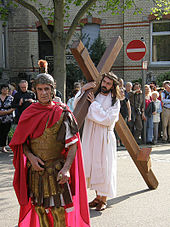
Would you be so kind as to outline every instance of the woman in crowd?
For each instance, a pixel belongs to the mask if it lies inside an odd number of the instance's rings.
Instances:
[[[8,95],[9,91],[9,86],[7,84],[3,84],[2,86],[1,84],[0,104],[0,147],[2,147],[2,152],[7,152],[6,148],[5,148],[7,141],[8,134],[10,130],[11,124],[11,123],[13,120],[13,115],[12,113],[14,110],[11,106],[13,99],[14,98],[10,95]]]
[[[145,110],[143,114],[142,115],[143,120],[147,121],[146,122],[146,140],[147,144],[154,144],[152,143],[153,137],[153,114],[156,114],[155,110],[155,106],[154,103],[151,98],[151,92],[150,87],[149,85],[145,85]]]
[[[15,87],[17,87],[15,83],[13,82],[9,84],[9,94],[14,97],[14,96],[17,92],[17,88]]]

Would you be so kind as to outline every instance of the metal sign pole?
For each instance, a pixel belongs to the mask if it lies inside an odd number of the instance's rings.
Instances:
[[[145,113],[145,87],[146,81],[145,70],[143,68],[144,62],[142,58],[141,62],[142,66],[142,87],[143,101],[143,109]],[[145,145],[146,143],[146,122],[147,121],[143,120],[143,141]]]
[[[142,83],[143,101],[143,110],[145,110],[145,90],[146,78],[145,71],[147,68],[147,62],[145,61],[143,61],[143,59],[146,53],[146,47],[143,36],[142,38],[141,36],[141,40],[133,40],[129,43],[128,44],[126,48],[126,53],[130,60],[131,59],[133,61],[137,61],[141,60],[142,68]],[[146,121],[143,121],[143,142],[146,143]]]
[[[147,61],[143,61],[143,58],[142,61],[142,86],[143,100],[143,109],[145,112],[145,91],[146,77],[147,63]],[[145,145],[146,143],[146,122],[144,119],[143,124],[143,141]]]

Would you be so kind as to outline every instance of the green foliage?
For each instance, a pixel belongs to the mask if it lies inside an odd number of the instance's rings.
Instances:
[[[81,80],[85,79],[83,78],[83,74],[81,70],[77,64],[75,63],[69,63],[71,64],[66,64],[66,73],[67,77],[66,81],[67,93],[67,97],[71,94],[74,87],[74,82],[76,82],[80,80]]]
[[[131,81],[132,83],[133,84],[137,82],[141,84],[142,86],[142,78],[141,78]]]
[[[8,134],[8,142],[10,142],[12,138],[15,131],[17,125],[13,124],[12,125]]]
[[[6,21],[7,19],[7,17],[9,12],[9,8],[10,4],[6,2],[5,3],[0,0],[0,16],[1,20]]]
[[[152,9],[152,14],[156,16],[158,20],[162,18],[163,15],[166,15],[170,13],[170,1],[168,0],[154,0],[155,5]]]
[[[89,50],[91,58],[93,61],[95,65],[96,66],[97,66],[106,49],[106,45],[104,41],[101,39],[100,34],[98,37],[92,45]]]
[[[74,82],[77,82],[79,80],[85,80],[83,74],[81,70],[77,64],[77,63],[66,64],[67,78],[67,96],[72,92],[74,84]],[[89,49],[90,56],[95,65],[97,66],[106,49],[106,45],[105,43],[100,36],[99,36],[92,45]]]
[[[134,9],[133,15],[140,14],[142,13],[143,9],[138,7],[135,2],[135,0],[127,0],[123,1],[119,0],[96,0],[87,12],[88,13],[90,13],[96,10],[96,3],[98,3],[97,6],[98,13],[100,14],[103,12],[111,11],[112,15],[123,13],[126,12],[124,11],[133,7]],[[53,1],[51,0],[47,1],[43,5],[41,0],[24,0],[29,4],[35,6],[41,15],[46,15],[49,19],[53,19],[54,17],[54,10]],[[162,16],[163,15],[167,15],[170,11],[170,1],[168,0],[151,0],[153,1],[155,5],[152,9],[152,14],[154,14],[159,20]],[[69,18],[70,14],[69,15],[69,10],[73,7],[81,7],[89,1],[81,0],[63,0],[64,2],[64,10],[65,18]],[[0,0],[0,11],[1,19],[5,20],[6,19],[9,12],[9,7],[12,3],[15,8],[17,5],[17,0],[12,0],[4,1]]]
[[[156,81],[159,86],[162,87],[163,82],[167,80],[170,80],[170,70],[169,72],[163,73],[158,76]]]

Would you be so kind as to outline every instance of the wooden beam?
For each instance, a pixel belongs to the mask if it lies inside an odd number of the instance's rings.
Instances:
[[[101,73],[109,72],[116,58],[119,53],[123,43],[120,37],[112,39],[111,43],[105,52],[99,64],[96,69],[86,49],[85,50],[81,41],[78,43],[74,43],[71,49],[73,55],[77,61],[85,76],[88,81],[97,81],[97,89],[99,85],[101,80]],[[124,145],[128,151],[131,157],[149,188],[152,189],[156,189],[158,185],[158,182],[151,169],[151,161],[148,153],[143,153],[142,159],[140,158],[141,150],[135,140],[122,116],[120,115],[119,120],[116,124],[115,128]],[[87,99],[88,90],[82,97],[78,103],[74,111],[74,114],[78,122],[79,128],[82,126],[90,104]]]
[[[93,81],[97,79],[99,75],[99,73],[90,57],[90,56],[87,49],[86,49],[81,41],[75,41],[70,49],[74,57],[78,63],[85,77],[88,82]]]
[[[107,48],[99,63],[97,67],[98,70],[101,74],[109,72],[119,53],[123,45],[123,42],[120,36],[116,37],[113,37],[112,41],[111,41],[109,46]]]
[[[88,93],[92,90],[88,90],[81,98],[75,108],[73,112],[75,117],[76,117],[76,120],[78,124],[78,128],[80,131],[81,126],[82,128],[83,123],[88,111],[89,105],[90,107],[90,103],[87,99],[87,97]]]
[[[114,37],[111,41],[110,45],[106,48],[105,52],[99,63],[98,67],[96,68],[92,60],[91,59],[89,54],[87,50],[81,41],[75,41],[70,49],[74,57],[78,63],[85,77],[88,82],[93,81],[97,82],[96,83],[96,88],[92,91],[95,93],[98,88],[100,84],[101,79],[101,75],[106,69],[105,73],[106,72],[109,72],[116,59],[117,56],[123,44],[121,37],[120,36],[118,37]],[[79,129],[80,129],[83,124],[85,117],[87,114],[89,105],[90,105],[89,101],[87,100],[87,96],[88,94],[91,90],[85,93],[81,98],[74,111],[74,114],[77,120]],[[98,68],[102,70],[102,73],[98,69]]]
[[[150,154],[152,150],[152,148],[141,148],[139,154],[138,152],[137,160],[142,161],[148,161],[150,156]]]
[[[120,113],[119,117],[119,121],[116,123],[115,127],[116,131],[121,139],[122,142],[128,151],[131,157],[139,171],[144,179],[146,183],[150,189],[156,189],[158,185],[158,182],[156,178],[151,169],[151,164],[149,159],[145,161],[141,160],[143,161],[138,160],[137,158],[141,150],[137,143],[136,142],[132,134],[123,118]]]

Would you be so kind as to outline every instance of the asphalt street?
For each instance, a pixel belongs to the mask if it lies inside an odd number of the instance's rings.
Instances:
[[[156,190],[149,190],[129,155],[127,151],[123,148],[119,148],[118,153],[118,172],[117,176],[118,180],[117,185],[117,197],[113,199],[108,199],[108,208],[102,212],[98,212],[93,209],[90,210],[91,224],[92,227],[170,227],[170,144],[158,144],[153,147],[151,155],[152,165],[152,170],[160,183]],[[14,169],[12,163],[13,155],[11,151],[7,153],[0,152],[0,227],[17,227],[19,207],[12,184]],[[89,201],[93,199],[95,195],[93,191],[88,190],[88,195]]]

